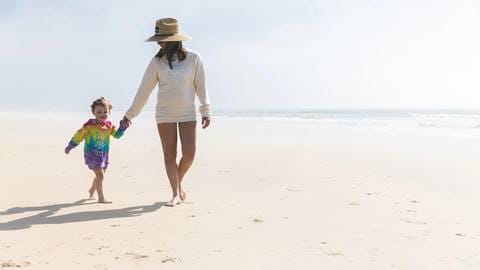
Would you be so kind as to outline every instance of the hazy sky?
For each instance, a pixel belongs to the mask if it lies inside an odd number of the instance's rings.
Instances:
[[[143,41],[153,33],[155,19],[174,16],[179,19],[182,32],[194,38],[185,45],[203,55],[207,74],[207,84],[214,109],[279,109],[389,108],[480,108],[480,1],[442,0],[320,1],[295,0],[281,1],[227,0],[189,1],[113,1],[94,0],[90,1],[0,1],[0,104],[28,108],[87,109],[94,97],[103,96],[109,98],[118,110],[128,107],[136,91],[147,64],[159,48],[156,44]],[[153,101],[147,107],[152,110]]]

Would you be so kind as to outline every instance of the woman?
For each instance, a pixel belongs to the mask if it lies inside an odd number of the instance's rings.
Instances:
[[[195,94],[200,102],[199,110],[202,116],[202,128],[207,128],[210,123],[211,112],[209,98],[205,86],[205,76],[201,57],[196,53],[184,48],[181,42],[192,38],[179,33],[178,20],[171,18],[164,18],[156,21],[155,34],[145,41],[156,41],[161,47],[159,51],[151,60],[146,70],[139,88],[131,106],[124,116],[124,120],[130,125],[132,120],[140,113],[146,103],[154,87],[158,82],[158,90],[156,110],[155,116],[163,150],[165,166],[172,190],[173,195],[167,206],[174,206],[186,199],[186,194],[182,188],[182,180],[193,162],[196,144],[196,125]],[[178,166],[176,162],[177,138],[177,126],[181,144],[182,156]]]

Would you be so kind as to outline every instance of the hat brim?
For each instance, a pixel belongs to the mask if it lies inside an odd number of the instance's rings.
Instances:
[[[167,36],[163,35],[163,36],[158,35],[154,35],[144,41],[146,42],[158,42],[163,41],[161,42],[174,41],[184,41],[192,39],[191,37],[183,34],[178,33],[176,34]]]

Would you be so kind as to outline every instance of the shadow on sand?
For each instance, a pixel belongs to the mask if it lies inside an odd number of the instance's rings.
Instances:
[[[32,216],[17,219],[4,223],[0,223],[0,231],[28,229],[33,225],[48,224],[59,224],[79,222],[99,220],[140,216],[139,215],[156,211],[165,204],[162,202],[157,202],[153,204],[129,207],[118,209],[114,209],[94,211],[89,211],[79,212],[55,216],[52,216],[61,209],[66,208],[91,204],[96,202],[84,203],[88,200],[81,200],[71,203],[56,204],[43,206],[23,207],[17,207],[11,208],[3,212],[0,212],[0,216],[36,211],[44,211],[40,213]]]

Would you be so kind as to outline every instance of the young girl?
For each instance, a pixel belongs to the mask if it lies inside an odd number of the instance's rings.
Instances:
[[[119,129],[117,130],[111,122],[107,120],[112,108],[111,102],[102,97],[93,102],[91,109],[95,119],[89,119],[74,135],[65,149],[65,153],[67,154],[84,140],[85,140],[84,149],[84,154],[85,164],[94,172],[95,177],[89,190],[89,199],[93,199],[93,194],[97,191],[99,203],[112,203],[105,199],[102,186],[104,175],[108,165],[108,159],[110,136],[118,139],[122,136],[127,128],[127,123],[121,120]]]

